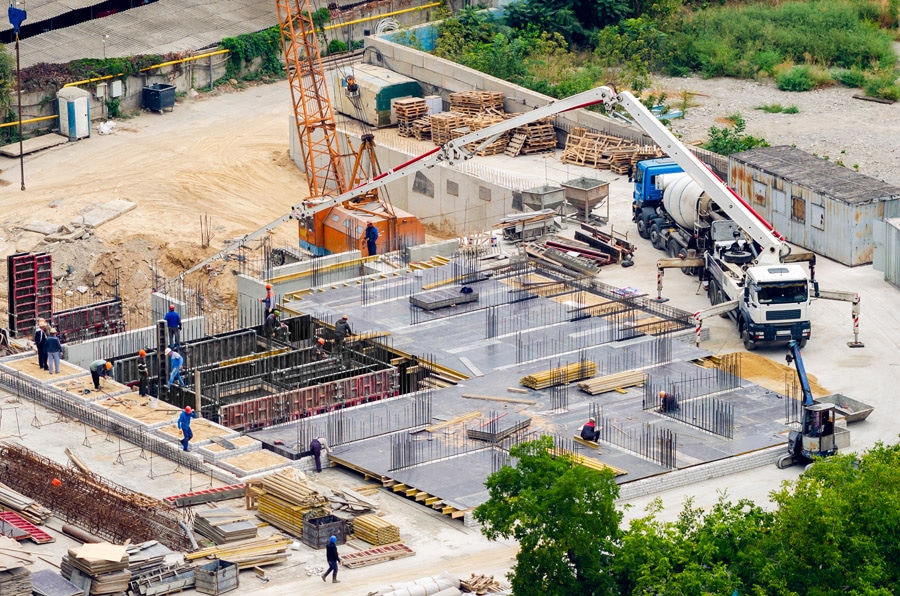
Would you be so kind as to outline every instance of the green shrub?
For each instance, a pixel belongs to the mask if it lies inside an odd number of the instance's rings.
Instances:
[[[346,43],[340,40],[336,39],[332,39],[328,45],[328,54],[337,54],[344,53],[348,51],[348,47]]]
[[[876,97],[895,101],[900,100],[900,85],[898,85],[894,76],[890,74],[891,75],[873,76],[868,78],[863,87],[866,94],[872,97]]]
[[[754,109],[766,112],[767,113],[780,113],[784,110],[781,104],[776,103],[774,104],[768,104],[755,107]]]
[[[857,68],[851,69],[838,69],[832,72],[833,79],[845,86],[851,88],[862,88],[866,82],[866,74],[861,70]]]
[[[789,70],[777,74],[775,78],[778,89],[785,91],[800,92],[812,90],[815,85],[810,70],[809,66],[795,66]]]
[[[782,113],[787,114],[796,114],[800,112],[800,111],[799,107],[795,105],[790,105],[792,106],[785,107],[782,111]]]
[[[708,132],[708,141],[702,147],[721,155],[729,155],[758,147],[766,147],[770,145],[765,139],[743,134],[747,124],[739,113],[727,115],[725,119],[733,123],[732,127],[711,127]]]

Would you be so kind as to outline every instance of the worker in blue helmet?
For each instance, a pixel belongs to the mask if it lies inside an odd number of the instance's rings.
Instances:
[[[332,583],[341,583],[337,579],[338,566],[341,561],[337,549],[337,537],[332,535],[326,547],[326,556],[329,567],[322,577],[324,583],[327,579],[328,574],[333,572],[332,579]]]

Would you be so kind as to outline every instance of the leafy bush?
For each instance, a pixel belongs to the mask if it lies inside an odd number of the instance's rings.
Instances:
[[[734,124],[730,127],[726,126],[721,128],[714,126],[709,129],[708,134],[709,139],[702,147],[721,155],[729,155],[758,147],[766,147],[770,144],[763,139],[744,134],[746,123],[742,116],[738,113],[729,115],[725,118]]]
[[[799,108],[795,105],[785,107],[780,104],[776,103],[774,104],[767,104],[755,107],[754,109],[766,112],[767,113],[774,113],[795,114],[800,112]]]
[[[782,111],[782,113],[787,114],[795,114],[800,112],[800,111],[799,107],[795,105],[790,105],[792,106],[785,107]]]
[[[328,54],[335,54],[344,53],[348,51],[348,47],[346,43],[340,40],[336,39],[332,39],[328,45]]]
[[[900,100],[900,85],[897,84],[893,74],[877,76],[869,77],[864,84],[863,89],[867,95],[895,101]]]
[[[857,68],[851,69],[837,69],[832,72],[832,77],[838,82],[846,87],[855,88],[862,88],[866,82],[866,74],[861,70]]]
[[[785,91],[801,92],[811,90],[815,86],[808,66],[795,66],[789,70],[780,73],[776,75],[775,79],[778,89]]]

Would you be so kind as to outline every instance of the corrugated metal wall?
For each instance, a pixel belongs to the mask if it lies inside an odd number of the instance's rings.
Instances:
[[[900,219],[885,219],[884,258],[884,279],[900,288]]]
[[[849,266],[869,264],[873,258],[872,221],[900,215],[900,200],[874,201],[851,204],[824,196],[798,183],[778,177],[732,159],[729,164],[729,185],[792,243]]]

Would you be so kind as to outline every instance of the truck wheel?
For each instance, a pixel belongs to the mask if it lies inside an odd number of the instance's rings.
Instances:
[[[802,338],[798,343],[799,348],[802,349],[806,347],[808,340],[807,338]]]
[[[639,215],[636,221],[637,230],[640,237],[645,239],[649,239],[650,237],[648,226],[648,218],[643,215]]]
[[[748,332],[744,330],[741,337],[744,347],[748,351],[754,351],[756,347],[756,342],[750,339]]]
[[[669,257],[673,258],[677,258],[680,251],[681,247],[678,243],[674,238],[670,238],[668,244],[668,253]]]
[[[785,454],[780,456],[776,462],[776,467],[779,469],[786,469],[794,464],[794,457],[790,454]]]

